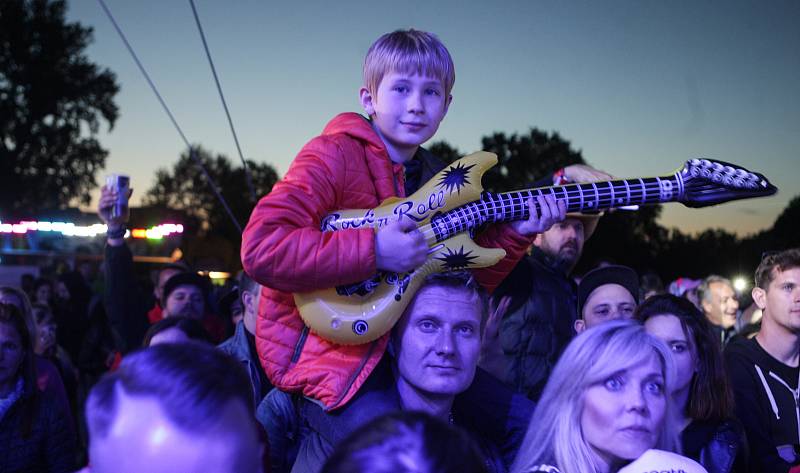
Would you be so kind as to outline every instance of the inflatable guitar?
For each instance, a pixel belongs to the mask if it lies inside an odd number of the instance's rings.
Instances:
[[[480,248],[471,239],[470,232],[485,223],[504,222],[528,218],[527,198],[550,194],[566,201],[568,212],[593,212],[619,207],[678,201],[689,207],[703,207],[733,200],[772,195],[778,190],[763,176],[724,162],[704,159],[692,159],[673,175],[547,187],[496,194],[482,192],[481,181],[483,173],[497,162],[496,155],[486,152],[477,152],[452,163],[410,197],[387,199],[379,208],[333,212],[321,221],[321,231],[336,231],[353,228],[372,227],[377,228],[403,217],[412,219],[425,237],[430,248],[427,262],[412,272],[403,274],[380,272],[371,279],[349,285],[303,293],[295,293],[294,298],[303,319],[310,329],[324,338],[339,344],[359,344],[372,341],[390,330],[398,319],[425,278],[430,273],[492,266],[505,256],[505,250]]]

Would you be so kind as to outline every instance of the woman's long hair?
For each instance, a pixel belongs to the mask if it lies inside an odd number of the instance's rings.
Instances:
[[[650,318],[659,315],[670,315],[676,317],[680,323],[685,336],[692,342],[697,359],[698,369],[692,380],[685,415],[694,420],[721,422],[729,418],[732,413],[734,401],[730,385],[723,361],[719,340],[703,313],[688,300],[670,295],[661,295],[650,298],[637,308],[636,317],[643,323]]]
[[[536,409],[512,469],[514,473],[527,472],[537,465],[554,463],[562,473],[590,473],[598,471],[596,455],[583,437],[581,426],[581,417],[584,406],[584,394],[589,387],[603,381],[617,372],[640,365],[655,356],[661,365],[665,383],[665,416],[654,448],[670,451],[679,451],[679,440],[673,417],[670,393],[675,377],[673,360],[667,346],[655,337],[648,335],[640,324],[627,320],[618,320],[604,323],[577,336],[568,346],[555,366]]]
[[[19,289],[9,286],[0,286],[0,296],[13,296],[20,301],[20,305],[14,304],[20,311],[26,324],[31,341],[32,346],[35,346],[37,335],[36,324],[33,317],[32,305],[29,298],[25,292]]]
[[[36,391],[36,381],[34,367],[34,353],[32,341],[28,332],[26,321],[17,306],[12,304],[0,303],[0,323],[5,324],[15,330],[20,338],[23,356],[21,362],[18,374],[23,378],[25,393]]]

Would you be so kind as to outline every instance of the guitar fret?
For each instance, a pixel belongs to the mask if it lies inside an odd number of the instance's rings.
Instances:
[[[624,182],[626,190],[626,198],[625,202],[626,206],[629,205],[632,198],[631,194],[631,190],[629,184],[627,180],[622,181]]]
[[[642,194],[642,199],[641,204],[645,204],[646,202],[646,197],[645,186],[644,182],[642,178],[640,178],[638,179],[642,188],[641,190]]]
[[[615,187],[612,182],[609,182],[608,185],[609,185],[610,193],[610,202],[612,206],[615,201]]]

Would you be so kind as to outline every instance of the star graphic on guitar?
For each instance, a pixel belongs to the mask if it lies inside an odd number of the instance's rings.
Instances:
[[[449,248],[446,248],[447,253],[435,258],[443,262],[446,270],[450,271],[464,269],[470,266],[473,260],[477,259],[476,255],[471,257],[472,251],[465,252],[463,246],[459,250],[454,251]]]
[[[449,168],[443,171],[437,187],[447,190],[448,194],[452,194],[454,189],[459,195],[462,188],[470,184],[469,180],[467,177],[469,172],[475,165],[464,166],[463,163],[459,163],[457,162]]]

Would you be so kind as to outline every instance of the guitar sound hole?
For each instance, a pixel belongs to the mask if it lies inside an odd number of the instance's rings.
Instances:
[[[367,333],[369,327],[367,322],[363,320],[358,320],[353,323],[352,329],[355,334],[361,336]]]

